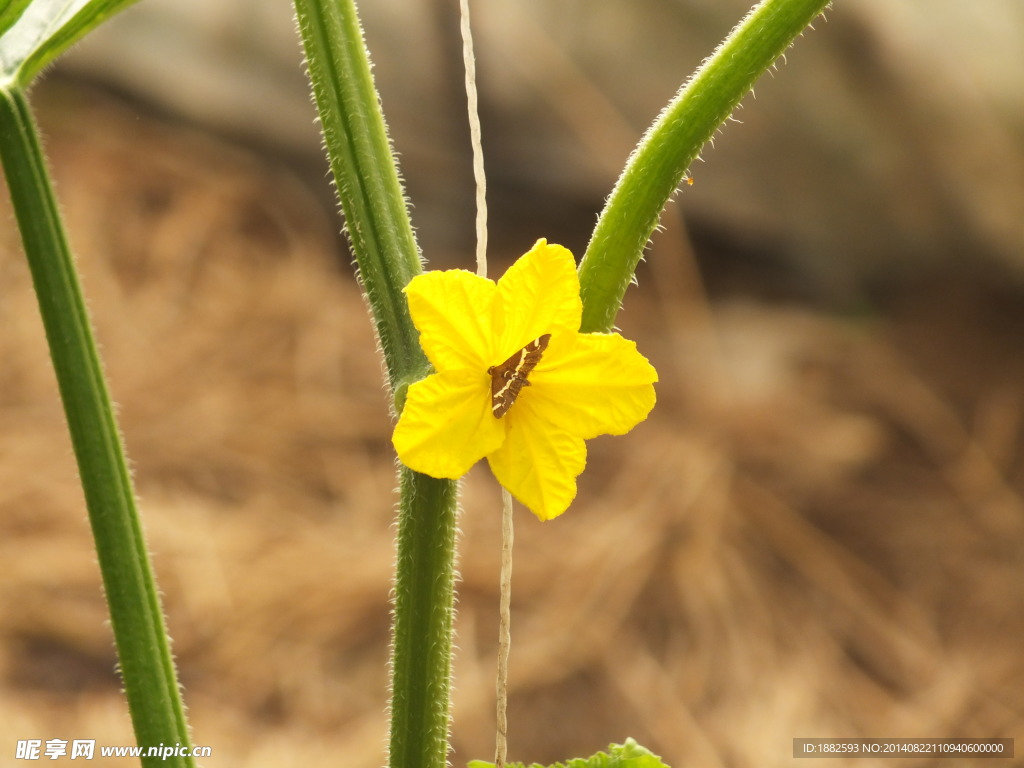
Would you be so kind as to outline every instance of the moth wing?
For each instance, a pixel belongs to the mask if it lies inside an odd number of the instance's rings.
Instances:
[[[493,415],[497,418],[501,418],[509,410],[516,399],[520,388],[518,380],[510,380],[504,389],[497,393],[492,394],[492,409]]]
[[[511,408],[523,387],[528,384],[527,377],[539,362],[550,340],[550,334],[544,334],[515,353],[500,365],[489,367],[488,372],[491,376],[491,396],[492,412],[496,418],[500,418]]]
[[[547,347],[550,340],[550,334],[544,334],[523,348],[523,359],[519,367],[519,375],[525,379],[530,372],[534,369],[541,359],[544,351]]]

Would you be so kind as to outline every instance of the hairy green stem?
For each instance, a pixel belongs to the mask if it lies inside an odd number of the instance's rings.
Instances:
[[[679,185],[687,168],[761,75],[777,60],[791,43],[827,6],[830,0],[762,0],[693,75],[657,119],[635,149],[600,216],[579,269],[584,310],[581,332],[610,331],[644,248],[657,225],[661,212]]]
[[[401,472],[401,494],[394,597],[390,761],[391,768],[446,768],[448,752],[450,678],[454,600],[457,485],[454,481],[434,479],[402,467]]]
[[[327,149],[360,276],[367,295],[398,410],[408,384],[424,375],[427,365],[402,290],[422,267],[374,84],[353,0],[294,0],[307,63]],[[393,624],[390,759],[391,768],[444,768],[448,762],[449,696],[453,622],[457,484],[450,480],[438,480],[401,468]]]
[[[418,250],[374,83],[357,13],[353,0],[294,0],[309,73],[333,176],[338,190],[360,278],[367,295],[393,389],[423,376],[427,366],[402,290],[411,278],[422,271]]]
[[[0,90],[0,154],[36,291],[87,504],[128,703],[138,744],[143,747],[189,745],[189,734],[161,608],[135,504],[134,493],[87,313],[33,120],[24,93],[19,89]],[[184,768],[195,765],[189,756],[164,759],[158,756],[141,759],[144,766]]]

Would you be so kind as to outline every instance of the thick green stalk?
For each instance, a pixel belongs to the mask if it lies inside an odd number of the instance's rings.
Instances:
[[[582,332],[610,331],[636,266],[667,202],[678,187],[687,168],[757,80],[771,66],[801,32],[825,9],[830,0],[765,0],[757,5],[692,76],[647,132],[631,156],[601,214],[579,269],[584,310]]]
[[[391,768],[443,768],[447,767],[455,566],[457,484],[452,481],[434,479],[402,467],[400,474],[401,495],[394,595],[390,761]]]
[[[33,120],[23,91],[0,89],[0,154],[30,267],[83,486],[113,628],[125,690],[138,744],[143,747],[189,745],[188,730],[162,613],[136,508],[132,485],[81,292]],[[141,760],[145,766],[194,766],[192,758],[155,756]]]
[[[353,0],[294,0],[309,73],[325,143],[361,279],[369,301],[392,387],[422,377],[427,367],[402,289],[411,278],[422,271],[418,250],[373,80],[359,20]]]
[[[323,133],[360,276],[368,298],[398,409],[407,384],[423,376],[427,367],[402,289],[422,268],[374,84],[353,0],[294,0]],[[391,768],[443,768],[447,765],[456,529],[456,482],[422,476],[403,467],[401,473],[393,623],[390,760]]]

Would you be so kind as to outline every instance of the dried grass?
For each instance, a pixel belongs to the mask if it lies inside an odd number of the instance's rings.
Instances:
[[[887,322],[858,326],[793,308],[707,302],[690,292],[679,230],[659,239],[658,275],[632,296],[622,322],[663,374],[656,414],[626,438],[595,440],[576,508],[552,524],[519,515],[514,576],[510,730],[513,758],[546,761],[591,751],[632,734],[678,767],[789,766],[793,736],[1024,736],[1024,519],[1020,447],[1021,377],[961,376],[957,398],[942,394],[949,381],[920,375],[898,333]],[[204,137],[83,101],[44,113],[53,165],[133,463],[196,741],[215,750],[206,766],[375,766],[383,763],[394,476],[379,363],[359,293],[338,257],[332,216],[290,175]],[[95,738],[102,744],[130,743],[85,515],[26,270],[11,231],[4,233],[0,265],[0,555],[5,566],[0,603],[0,743],[27,738]],[[500,496],[484,467],[464,481],[453,764],[492,754]],[[928,762],[887,760],[891,768]]]

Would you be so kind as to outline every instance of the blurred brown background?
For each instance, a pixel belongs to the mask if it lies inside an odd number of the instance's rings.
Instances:
[[[517,528],[510,705],[511,757],[546,762],[589,753],[632,735],[677,767],[807,766],[790,758],[793,737],[1016,737],[1024,750],[1024,458],[1022,450],[1024,292],[1024,10],[1015,2],[846,0],[831,10],[745,102],[668,211],[619,322],[660,371],[659,404],[650,419],[624,438],[594,440],[576,504],[563,518],[542,525],[520,509]],[[384,759],[394,473],[385,396],[369,323],[340,237],[287,2],[145,0],[78,47],[33,93],[132,461],[196,742],[214,748],[204,766],[380,766]],[[733,0],[494,0],[474,6],[496,265],[509,262],[542,235],[581,254],[601,203],[639,133],[748,6]],[[83,503],[17,233],[10,212],[0,236],[0,545],[0,736],[9,763],[18,738],[95,738],[101,744],[131,743]],[[472,186],[454,0],[379,0],[362,4],[377,78],[430,266],[469,266],[472,252]],[[500,494],[482,465],[464,481],[452,764],[492,755]],[[975,760],[887,760],[881,766],[972,765]]]

